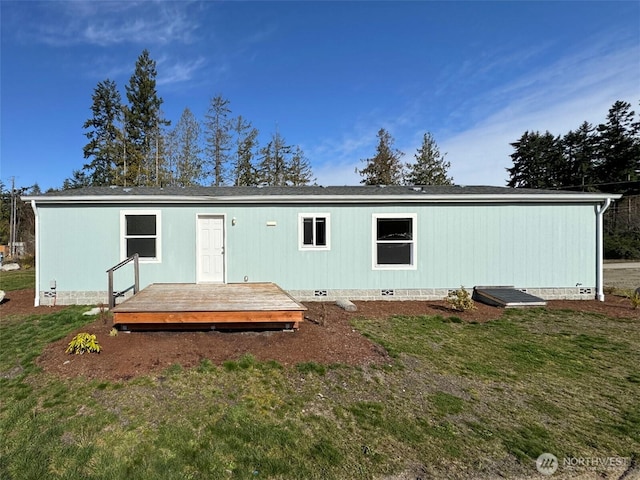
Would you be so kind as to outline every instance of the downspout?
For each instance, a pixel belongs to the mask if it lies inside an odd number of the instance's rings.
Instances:
[[[596,227],[597,231],[596,273],[596,287],[597,291],[596,298],[600,301],[605,301],[603,289],[604,285],[603,262],[603,216],[604,214],[611,204],[611,199],[607,198],[603,204],[596,207],[597,221]]]
[[[31,206],[34,213],[35,235],[35,244],[34,248],[35,252],[35,291],[34,306],[37,307],[40,305],[39,281],[40,273],[39,265],[40,263],[40,250],[39,225],[39,221],[38,212],[35,200],[31,199]]]

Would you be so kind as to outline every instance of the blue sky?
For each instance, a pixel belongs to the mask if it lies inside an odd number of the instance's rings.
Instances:
[[[90,117],[91,96],[97,83],[108,78],[116,82],[123,97],[137,58],[145,47],[157,64],[157,82],[165,116],[175,124],[186,106],[201,120],[213,96],[220,94],[231,101],[232,115],[242,115],[260,130],[263,144],[277,128],[289,144],[300,145],[312,164],[318,183],[325,185],[358,184],[360,177],[353,171],[375,153],[377,131],[383,126],[392,134],[406,161],[412,160],[424,132],[431,132],[450,163],[455,183],[465,185],[505,185],[513,143],[528,129],[563,134],[585,122],[604,123],[608,109],[617,100],[630,101],[637,112],[640,98],[640,2],[479,2],[197,2],[1,1],[1,154],[0,177],[6,186],[14,176],[18,186],[58,187],[85,163],[81,149],[87,142],[82,125]]]

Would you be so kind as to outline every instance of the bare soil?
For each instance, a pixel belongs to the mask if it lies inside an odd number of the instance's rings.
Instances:
[[[297,331],[243,331],[239,332],[195,331],[118,332],[117,336],[109,336],[112,325],[109,316],[101,316],[64,338],[47,346],[36,362],[46,371],[60,377],[80,377],[113,381],[130,379],[137,376],[158,374],[171,365],[178,364],[185,368],[196,366],[205,358],[217,365],[249,353],[261,361],[274,360],[286,366],[307,362],[326,364],[338,363],[359,366],[388,363],[390,359],[384,350],[361,335],[350,326],[350,319],[357,317],[387,317],[393,315],[430,315],[455,316],[467,322],[485,322],[501,317],[505,310],[477,303],[477,309],[469,312],[455,312],[442,301],[431,302],[419,301],[371,301],[356,302],[357,312],[346,312],[332,303],[314,302],[305,303],[308,308],[305,320]],[[640,319],[640,310],[633,310],[628,299],[608,294],[605,301],[550,301],[547,308],[602,313],[612,317]],[[0,317],[13,314],[46,314],[65,307],[33,307],[34,290],[8,291],[8,297],[0,306]],[[68,343],[80,331],[96,334],[103,351],[99,354],[69,355],[64,353]]]

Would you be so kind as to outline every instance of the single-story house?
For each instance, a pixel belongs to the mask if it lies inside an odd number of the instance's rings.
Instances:
[[[424,300],[443,299],[451,289],[481,285],[512,286],[545,299],[603,299],[602,248],[604,210],[620,195],[475,186],[214,187],[164,188],[114,186],[77,189],[23,197],[32,206],[36,221],[36,305],[108,303],[107,270],[138,252],[140,288],[155,283],[217,283],[274,282],[299,301],[347,299]],[[115,272],[115,291],[125,290],[133,283],[130,264]]]

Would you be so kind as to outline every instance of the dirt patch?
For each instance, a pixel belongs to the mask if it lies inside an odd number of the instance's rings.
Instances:
[[[17,314],[18,315],[46,314],[57,311],[65,308],[65,306],[46,306],[34,307],[35,290],[31,289],[7,291],[4,299],[0,304],[0,319],[5,316]]]
[[[357,366],[361,365],[389,363],[390,359],[384,350],[361,335],[350,326],[350,319],[357,317],[383,318],[393,315],[428,315],[455,316],[466,322],[485,322],[502,317],[503,309],[477,303],[477,310],[466,312],[453,312],[444,302],[406,301],[355,302],[358,312],[349,313],[331,303],[309,302],[305,320],[296,332],[266,331],[223,332],[219,331],[153,332],[119,332],[117,336],[110,336],[111,321],[98,318],[64,338],[47,346],[37,362],[45,371],[61,377],[84,377],[90,379],[123,380],[142,375],[155,375],[175,363],[187,368],[196,366],[205,358],[216,364],[250,354],[262,361],[274,360],[284,365],[293,365],[304,362],[314,362],[324,364],[339,363]],[[548,308],[602,313],[614,317],[640,319],[640,310],[633,310],[628,299],[608,294],[606,302],[590,301],[550,301]],[[10,292],[10,300],[0,305],[0,316],[12,314],[45,314],[65,307],[33,307],[33,290]],[[68,342],[79,331],[95,333],[103,350],[100,354],[70,355],[64,353]]]

